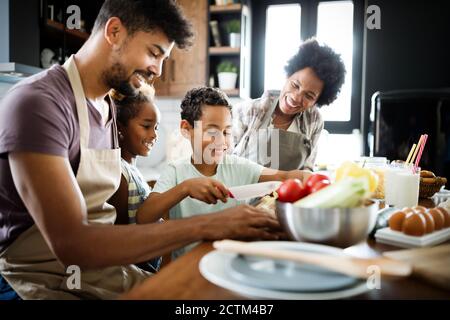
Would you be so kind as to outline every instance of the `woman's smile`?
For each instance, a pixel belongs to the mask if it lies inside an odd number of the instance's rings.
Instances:
[[[286,105],[288,108],[293,110],[296,109],[301,108],[301,104],[296,102],[287,95],[285,97],[285,101]]]

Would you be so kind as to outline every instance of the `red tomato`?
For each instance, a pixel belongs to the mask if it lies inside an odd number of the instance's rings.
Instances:
[[[330,181],[328,180],[321,180],[314,184],[312,188],[310,190],[311,193],[314,193],[325,187],[329,186],[330,185]]]
[[[285,181],[284,181],[277,190],[278,198],[279,201],[284,202],[294,202],[307,195],[308,191],[306,187],[302,184],[300,180],[296,179],[289,179]]]
[[[330,181],[328,177],[322,174],[313,174],[309,176],[305,183],[307,188],[311,191],[315,184],[321,181],[328,181],[330,184]]]

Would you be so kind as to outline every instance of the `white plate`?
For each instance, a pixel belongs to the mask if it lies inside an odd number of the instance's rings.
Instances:
[[[342,290],[356,285],[360,279],[312,265],[296,263],[292,261],[277,260],[243,255],[236,255],[230,262],[230,264],[226,270],[229,275],[237,281],[251,286],[274,290],[297,292],[326,292]],[[298,247],[286,246],[286,242],[280,241],[276,248],[292,251],[303,252],[309,252],[303,246],[300,250]],[[317,251],[313,250],[314,254]]]
[[[403,233],[403,232],[391,230],[390,228],[384,228],[376,231],[375,237],[377,242],[393,245],[405,248],[424,247],[436,245],[446,241],[450,238],[450,228],[446,228],[441,230],[432,232],[432,233],[421,236],[410,236]]]
[[[310,300],[341,299],[361,294],[369,290],[365,281],[359,281],[353,286],[340,290],[335,291],[307,293],[306,292],[286,291],[255,287],[238,281],[229,275],[227,271],[231,261],[236,257],[236,254],[223,252],[214,250],[203,257],[199,264],[200,273],[208,280],[214,284],[248,297],[260,299],[279,299]],[[344,254],[342,250],[337,248],[322,245],[296,242],[289,242],[287,241],[282,243],[284,248],[290,247],[294,250],[302,250],[333,254]],[[254,243],[258,245],[270,247],[280,247],[280,241],[272,242],[263,241]]]

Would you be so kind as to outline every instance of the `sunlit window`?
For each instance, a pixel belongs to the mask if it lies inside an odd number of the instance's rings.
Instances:
[[[328,106],[323,107],[321,111],[325,121],[349,121],[351,117],[352,71],[353,35],[353,5],[352,1],[336,1],[332,2],[321,2],[318,7],[317,32],[317,39],[333,48],[338,53],[342,56],[347,72],[344,85],[338,98],[335,102]]]
[[[353,22],[354,8],[353,1],[324,1],[317,4],[317,18],[315,26],[308,26],[313,30],[304,30],[306,34],[312,34],[315,30],[315,36],[319,42],[328,45],[341,55],[347,71],[345,81],[337,100],[329,106],[324,106],[321,111],[325,121],[338,121],[345,122],[351,120],[352,74],[353,52]],[[301,13],[305,16],[309,14],[307,6],[301,10],[300,4],[290,4],[288,5],[272,5],[267,8],[265,44],[265,61],[264,90],[281,89],[286,79],[284,67],[288,59],[296,53],[302,41],[301,36]],[[335,164],[343,160],[356,159],[361,153],[361,137],[357,129],[351,134],[339,134],[329,133],[324,129],[319,142],[319,152],[317,156],[317,163]]]
[[[272,5],[267,8],[265,43],[265,67],[264,90],[276,89],[280,90],[286,79],[286,75],[284,71],[284,67],[288,59],[295,54],[300,44],[301,8],[299,4],[291,4],[287,5]]]

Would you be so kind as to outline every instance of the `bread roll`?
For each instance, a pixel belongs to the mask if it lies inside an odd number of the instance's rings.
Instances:
[[[434,184],[436,182],[436,178],[425,178],[421,177],[420,180],[421,183],[430,184]]]
[[[420,177],[427,178],[434,178],[436,177],[434,173],[430,171],[425,170],[421,170],[420,175]]]

